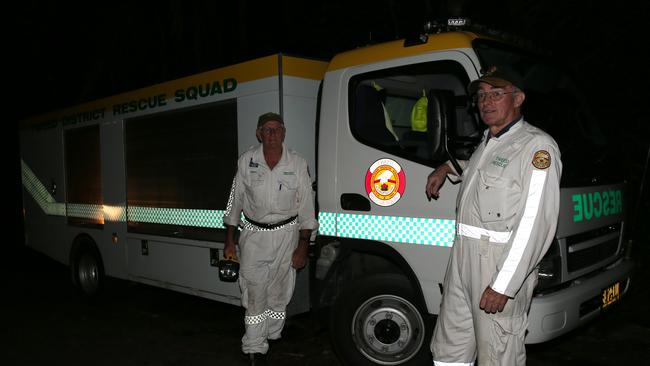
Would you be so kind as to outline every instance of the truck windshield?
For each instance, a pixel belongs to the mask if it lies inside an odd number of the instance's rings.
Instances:
[[[506,65],[520,73],[523,78],[526,97],[523,107],[523,115],[527,121],[549,133],[557,142],[561,150],[563,163],[578,162],[605,162],[608,156],[606,140],[599,127],[597,119],[587,99],[568,75],[543,58],[493,41],[483,40],[476,40],[473,45],[478,55],[483,69],[493,66]],[[593,171],[585,174],[584,168],[570,171],[563,170],[563,185],[575,185],[592,184],[597,181],[610,180],[603,177],[595,178]]]

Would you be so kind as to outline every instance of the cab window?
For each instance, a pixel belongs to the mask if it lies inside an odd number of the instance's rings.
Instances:
[[[362,143],[390,154],[394,155],[434,167],[447,160],[448,156],[445,150],[444,138],[469,138],[480,136],[479,125],[466,90],[469,80],[465,71],[461,65],[453,61],[435,61],[360,74],[352,78],[349,85],[350,108],[349,112],[350,128],[354,137]],[[463,155],[462,151],[451,153]]]

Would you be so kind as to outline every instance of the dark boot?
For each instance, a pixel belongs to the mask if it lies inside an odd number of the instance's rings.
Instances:
[[[249,353],[250,365],[253,366],[267,366],[268,364],[267,359],[267,355],[262,353],[251,353],[250,355]]]

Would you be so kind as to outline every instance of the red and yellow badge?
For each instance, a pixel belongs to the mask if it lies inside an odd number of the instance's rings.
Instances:
[[[378,205],[386,207],[395,204],[403,195],[405,188],[405,175],[400,165],[392,159],[380,159],[373,163],[366,173],[365,182],[366,191],[371,201]]]
[[[551,158],[550,154],[546,151],[544,150],[540,150],[536,152],[535,153],[532,160],[532,162],[533,166],[539,169],[545,169],[549,167],[551,162]]]

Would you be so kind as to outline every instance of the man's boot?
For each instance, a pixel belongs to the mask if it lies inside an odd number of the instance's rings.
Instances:
[[[266,366],[268,365],[267,360],[267,355],[262,353],[253,353],[249,354],[250,361],[250,365],[253,366]]]

